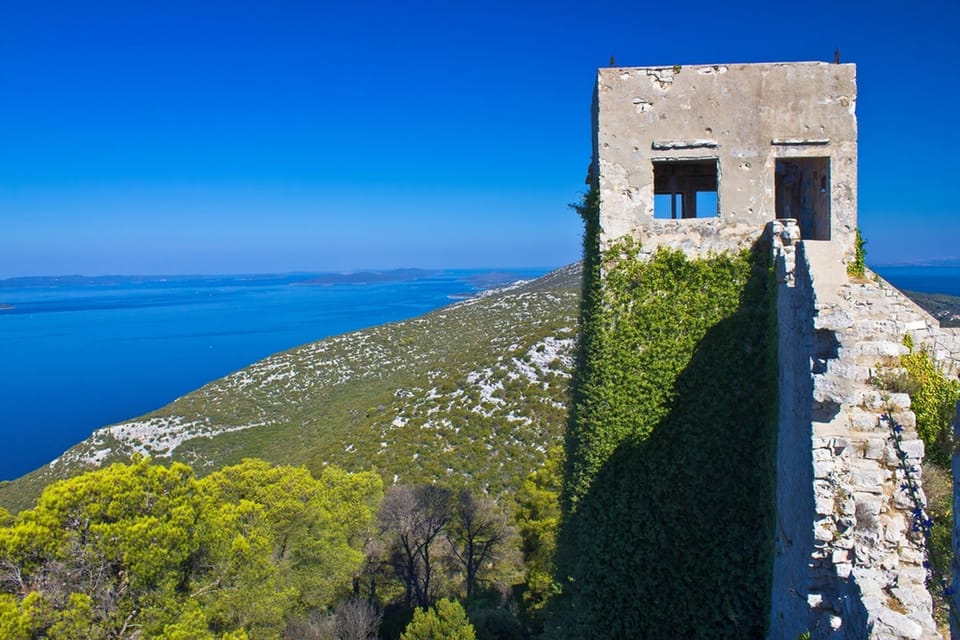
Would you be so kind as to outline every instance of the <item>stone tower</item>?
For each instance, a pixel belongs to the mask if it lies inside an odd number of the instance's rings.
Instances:
[[[741,249],[756,241],[766,224],[777,218],[797,219],[803,239],[834,241],[843,247],[842,260],[852,258],[857,208],[857,141],[855,65],[816,62],[600,69],[594,102],[594,171],[600,184],[602,243],[632,233],[650,252],[663,243],[693,253]]]
[[[873,385],[878,368],[907,352],[904,337],[929,350],[943,368],[955,372],[960,365],[960,331],[941,329],[937,321],[873,273],[851,278],[846,268],[856,256],[857,172],[856,70],[854,65],[807,62],[600,69],[593,102],[593,158],[590,177],[599,187],[600,248],[627,235],[639,240],[643,254],[665,245],[695,256],[753,247],[772,252],[776,273],[779,386],[776,526],[769,637],[791,640],[808,631],[812,638],[938,638],[925,585],[924,536],[913,528],[916,503],[901,491],[924,457],[908,395],[884,393]]]

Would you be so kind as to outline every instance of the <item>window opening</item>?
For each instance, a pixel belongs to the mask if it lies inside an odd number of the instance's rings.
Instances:
[[[701,217],[715,217],[719,215],[717,166],[717,159],[705,160],[665,160],[653,162],[654,174],[654,217],[661,219],[685,219]]]

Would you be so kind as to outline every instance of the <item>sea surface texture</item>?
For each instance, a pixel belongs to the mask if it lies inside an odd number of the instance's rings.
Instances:
[[[936,293],[960,296],[960,264],[947,266],[896,266],[878,267],[874,269],[880,275],[902,291],[916,291],[926,293]]]
[[[0,480],[15,478],[50,461],[97,428],[151,411],[194,389],[278,351],[334,335],[420,315],[482,290],[542,275],[546,269],[496,271],[464,270],[427,271],[407,270],[350,274],[302,274],[275,276],[115,277],[16,278],[0,282]]]

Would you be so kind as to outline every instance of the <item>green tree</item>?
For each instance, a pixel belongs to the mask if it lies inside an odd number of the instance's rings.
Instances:
[[[550,599],[558,590],[555,580],[554,554],[556,547],[556,538],[560,520],[560,493],[563,476],[563,448],[555,447],[548,451],[544,465],[529,475],[523,482],[517,495],[516,520],[521,540],[521,548],[525,570],[525,590],[522,596],[522,608],[532,631],[541,633],[543,611]]]
[[[260,461],[246,461],[198,481],[187,465],[160,466],[143,459],[129,465],[117,464],[48,486],[35,506],[0,528],[0,637],[15,639],[82,639],[145,637],[218,639],[279,638],[292,614],[313,603],[333,604],[338,595],[349,591],[353,571],[362,561],[361,549],[382,491],[379,476],[328,469],[316,481],[303,469],[270,466]]]
[[[199,546],[196,525],[200,517],[195,480],[189,467],[177,463],[165,468],[142,460],[131,465],[115,465],[48,486],[33,509],[22,512],[11,525],[0,528],[0,583],[7,596],[0,615],[0,628],[18,625],[25,637],[123,637],[136,628],[148,635],[159,633],[165,624],[178,617],[184,602],[178,591],[187,578],[184,569]],[[13,596],[16,604],[12,608],[9,596]]]
[[[416,609],[413,618],[401,636],[401,640],[475,640],[475,632],[463,608],[458,602],[448,599],[444,599],[437,602],[436,606],[428,609]]]
[[[247,500],[262,506],[264,521],[270,532],[270,557],[279,570],[281,583],[292,589],[301,609],[330,607],[350,593],[353,577],[359,571],[364,559],[362,547],[371,530],[377,508],[382,497],[382,481],[377,474],[370,472],[352,474],[335,467],[326,467],[317,480],[304,468],[284,466],[272,467],[264,461],[248,459],[239,464],[214,473],[201,481],[201,487],[215,504],[241,504]]]

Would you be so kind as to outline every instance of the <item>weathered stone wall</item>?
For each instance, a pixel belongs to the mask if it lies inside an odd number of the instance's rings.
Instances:
[[[885,394],[870,385],[877,365],[886,357],[904,354],[903,337],[908,330],[920,331],[914,316],[891,317],[891,305],[900,309],[903,295],[877,281],[850,282],[840,270],[830,243],[800,242],[795,224],[774,223],[774,256],[777,264],[781,418],[778,446],[778,532],[774,570],[770,637],[794,640],[801,631],[809,630],[813,638],[938,638],[931,614],[932,602],[926,589],[922,533],[913,531],[910,497],[899,488],[905,480],[886,413],[905,428],[902,446],[909,466],[920,466],[924,445],[917,437],[908,395]]]
[[[779,429],[777,445],[777,463],[775,555],[771,604],[771,638],[795,639],[810,627],[807,595],[810,591],[809,563],[813,552],[813,529],[814,513],[812,440],[813,384],[810,368],[814,339],[813,319],[815,312],[812,284],[803,254],[797,260],[797,252],[802,250],[797,225],[791,224],[785,228],[778,226],[774,244],[774,256],[777,285],[778,355],[779,381]]]
[[[883,295],[884,300],[883,305],[890,321],[899,323],[904,329],[904,333],[910,335],[914,344],[927,350],[947,375],[955,375],[960,372],[960,328],[942,328],[937,320],[904,294],[874,273],[868,273],[869,278],[875,280]]]
[[[629,233],[640,239],[646,252],[661,244],[677,247],[692,255],[749,247],[775,215],[775,164],[778,158],[830,158],[831,239],[844,246],[844,260],[852,259],[856,217],[856,164],[857,142],[855,65],[814,63],[755,64],[600,69],[598,75],[594,109],[594,171],[600,182],[602,246]],[[654,161],[716,159],[718,167],[719,217],[684,219],[654,219]]]
[[[960,638],[960,517],[957,516],[960,512],[960,452],[953,454],[952,463],[953,489],[953,503],[954,525],[952,540],[953,556],[953,567],[950,600],[951,613],[950,624],[951,638]],[[957,412],[954,423],[954,436],[960,440],[960,402],[957,402]]]

